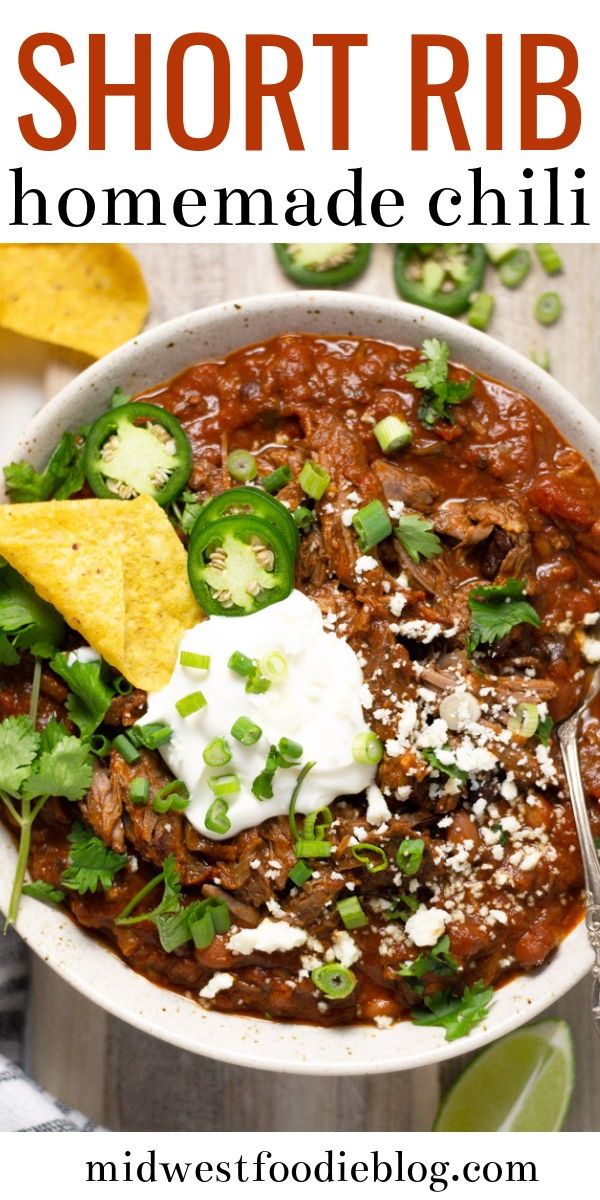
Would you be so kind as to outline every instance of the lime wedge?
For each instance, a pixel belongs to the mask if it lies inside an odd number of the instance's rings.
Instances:
[[[574,1053],[570,1028],[564,1020],[546,1019],[514,1032],[483,1051],[464,1070],[441,1103],[433,1127],[435,1131],[510,1131],[547,1132],[561,1129],[571,1098],[574,1079]]]

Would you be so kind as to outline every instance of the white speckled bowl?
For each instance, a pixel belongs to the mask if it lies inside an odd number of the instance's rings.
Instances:
[[[255,1068],[313,1074],[376,1073],[413,1068],[443,1060],[484,1045],[534,1017],[574,985],[591,966],[592,956],[582,924],[568,936],[548,965],[503,987],[496,995],[487,1020],[465,1040],[447,1044],[441,1029],[418,1028],[406,1021],[386,1030],[358,1026],[334,1030],[284,1024],[205,1011],[197,1004],[145,980],[59,912],[24,897],[18,923],[19,934],[49,965],[83,994],[118,1017],[159,1038],[199,1054]],[[139,337],[85,371],[42,410],[10,456],[29,458],[37,467],[43,465],[61,433],[94,419],[117,384],[132,393],[171,377],[193,363],[226,355],[237,348],[285,332],[364,335],[401,344],[418,345],[425,336],[437,336],[450,342],[453,359],[517,388],[538,403],[572,444],[582,452],[600,474],[600,426],[576,400],[544,372],[507,347],[465,325],[403,303],[351,294],[296,292],[226,303],[182,316]],[[5,831],[0,828],[0,907],[6,908],[15,861],[14,847]]]

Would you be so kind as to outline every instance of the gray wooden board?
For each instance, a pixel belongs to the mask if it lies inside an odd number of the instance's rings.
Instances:
[[[468,1054],[439,1070],[432,1068],[384,1076],[349,1078],[290,1077],[228,1066],[173,1049],[106,1015],[59,980],[44,964],[34,964],[29,1027],[29,1068],[42,1084],[111,1129],[161,1131],[268,1130],[421,1130],[430,1128],[440,1093],[468,1060]],[[532,308],[535,295],[549,286],[539,267],[520,290],[511,293],[490,283],[498,298],[491,333],[526,354],[544,344],[550,349],[554,375],[600,417],[600,376],[598,324],[600,293],[600,248],[596,245],[562,246],[566,274],[550,286],[557,286],[565,302],[565,314],[557,326],[545,332],[534,323]],[[151,324],[206,304],[260,292],[283,291],[289,286],[276,267],[270,246],[202,244],[185,246],[165,245],[137,247],[152,297]],[[548,1012],[566,1017],[573,1029],[577,1050],[577,1085],[567,1129],[600,1130],[600,1043],[594,1038],[588,1018],[589,986],[586,980]],[[391,272],[392,248],[378,245],[367,273],[355,286],[357,290],[385,296],[394,296]]]

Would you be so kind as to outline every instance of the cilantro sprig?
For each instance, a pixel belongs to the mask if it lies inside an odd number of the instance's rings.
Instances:
[[[3,565],[0,569],[0,662],[10,666],[18,664],[20,650],[28,649],[37,657],[51,657],[62,640],[65,629],[64,621],[54,608],[39,597],[31,586],[11,566]]]
[[[83,460],[84,440],[71,432],[64,432],[45,469],[40,473],[30,464],[26,462],[13,463],[3,468],[7,487],[11,500],[16,503],[44,501],[50,499],[66,499],[82,489],[85,479]]]
[[[52,722],[42,734],[35,730],[34,721],[25,716],[7,717],[0,725],[0,797],[19,830],[19,843],[16,869],[4,929],[16,921],[31,843],[32,826],[50,796],[63,797],[70,801],[77,801],[83,798],[90,786],[92,775],[91,753],[89,747],[76,737],[69,735],[59,722]]]
[[[68,866],[62,874],[61,881],[63,886],[80,894],[95,893],[99,887],[107,891],[113,884],[115,875],[127,865],[128,859],[127,854],[120,854],[107,847],[101,839],[92,833],[88,827],[78,822],[73,827],[68,836],[70,846]]]
[[[24,884],[22,889],[22,893],[27,896],[55,906],[60,904],[65,898],[65,893],[60,889],[45,881],[40,880],[36,880],[32,882]]]
[[[422,756],[433,769],[449,777],[458,780],[461,784],[465,784],[468,779],[468,773],[452,762],[446,763],[442,761],[434,749],[430,748],[425,748],[420,751]],[[445,747],[442,749],[449,749],[449,747]]]
[[[169,954],[192,939],[196,947],[202,949],[210,945],[216,933],[224,933],[230,928],[231,920],[229,910],[224,902],[212,900],[195,901],[184,907],[181,896],[182,884],[174,855],[169,854],[164,862],[162,871],[142,887],[130,901],[116,919],[116,925],[128,926],[147,921],[152,922],[156,927],[162,948]],[[154,909],[134,914],[134,910],[160,884],[164,885],[162,898]]]
[[[433,526],[432,522],[417,514],[403,514],[399,518],[394,531],[397,538],[413,562],[417,565],[421,558],[429,559],[441,553],[443,549],[440,539],[432,532]]]
[[[417,990],[420,986],[420,980],[427,974],[432,973],[439,977],[449,976],[459,971],[459,964],[450,952],[450,941],[448,935],[443,935],[429,951],[424,951],[415,959],[411,962],[402,964],[397,971],[398,975],[416,982]]]
[[[66,706],[72,721],[77,725],[83,738],[89,739],[103,720],[114,695],[114,689],[102,678],[102,665],[100,661],[83,662],[75,659],[70,663],[67,654],[59,653],[52,658],[51,665],[53,671],[60,676],[70,689]]]
[[[493,988],[484,986],[483,982],[478,981],[471,987],[466,987],[460,997],[453,996],[446,990],[440,990],[433,995],[424,997],[424,1006],[412,1011],[411,1018],[414,1024],[421,1026],[440,1026],[446,1029],[445,1040],[452,1041],[465,1036],[487,1016],[493,995]]]
[[[427,427],[432,427],[441,422],[454,423],[452,408],[468,399],[472,395],[475,379],[475,375],[464,381],[456,381],[449,378],[449,345],[436,338],[424,340],[422,350],[424,359],[406,375],[406,380],[423,392],[418,411],[419,420]]]
[[[469,591],[468,602],[471,615],[471,624],[467,644],[467,652],[470,657],[480,645],[490,644],[506,636],[514,627],[525,622],[539,628],[541,619],[531,604],[523,598],[525,589],[525,581],[509,578],[500,586],[478,586]]]

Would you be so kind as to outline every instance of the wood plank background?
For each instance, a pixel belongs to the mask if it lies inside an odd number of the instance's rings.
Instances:
[[[43,1085],[112,1130],[185,1131],[201,1130],[278,1131],[428,1130],[441,1093],[467,1060],[467,1055],[439,1070],[432,1068],[386,1076],[346,1078],[289,1077],[227,1066],[166,1046],[107,1015],[59,980],[43,963],[34,961],[29,1026],[29,1069]],[[539,267],[517,293],[497,288],[497,308],[492,327],[493,335],[526,354],[545,344],[550,350],[554,375],[600,417],[600,249],[598,245],[561,247],[567,270],[557,284],[566,304],[562,321],[550,331],[540,330],[531,315],[534,297],[549,286]],[[162,245],[135,248],[143,265],[152,298],[151,325],[209,303],[262,292],[285,290],[289,285],[276,268],[270,246]],[[594,1036],[589,1019],[589,985],[586,980],[549,1012],[566,1017],[573,1029],[577,1051],[577,1087],[567,1129],[600,1130],[600,1043]],[[392,248],[378,245],[368,272],[355,286],[357,290],[385,296],[394,296],[391,272]]]

